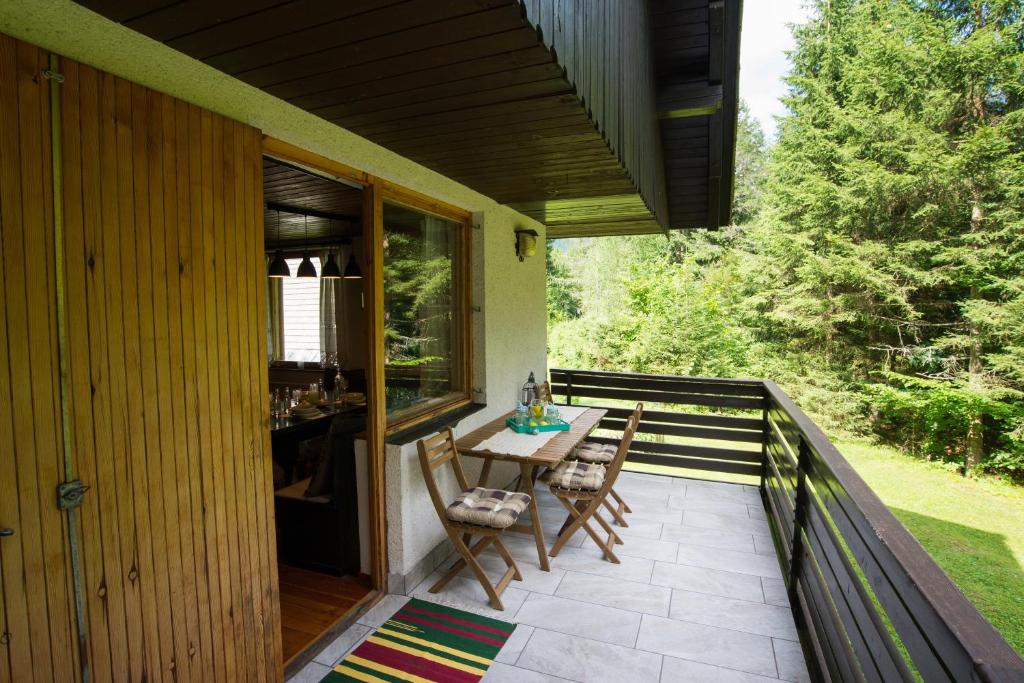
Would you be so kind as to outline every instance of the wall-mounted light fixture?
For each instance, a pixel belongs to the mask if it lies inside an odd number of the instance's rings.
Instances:
[[[534,229],[520,228],[516,228],[515,231],[516,238],[515,243],[516,253],[520,262],[524,261],[526,257],[531,257],[536,254],[537,240],[538,234]]]

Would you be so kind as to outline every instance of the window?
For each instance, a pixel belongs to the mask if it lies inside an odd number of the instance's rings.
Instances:
[[[324,362],[337,362],[337,339],[335,299],[337,280],[323,280],[319,278],[323,259],[316,255],[310,255],[318,278],[303,278],[293,277],[268,279],[268,352],[271,360],[293,361],[319,363]],[[297,273],[302,257],[285,258],[292,274]]]
[[[394,424],[436,407],[468,400],[467,306],[464,262],[467,225],[395,204],[385,203],[383,216],[384,230],[383,258],[384,264],[385,384],[389,423]]]

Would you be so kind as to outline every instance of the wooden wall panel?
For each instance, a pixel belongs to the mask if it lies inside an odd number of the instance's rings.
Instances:
[[[75,464],[90,490],[81,509],[82,559],[89,660],[95,680],[279,680],[282,674],[268,431],[265,357],[261,342],[263,285],[261,137],[256,130],[93,69],[61,59],[63,194],[72,416]]]
[[[66,516],[56,506],[56,487],[65,477],[59,389],[58,334],[55,308],[56,288],[54,249],[49,82],[41,75],[48,67],[48,54],[0,34],[0,527],[12,529],[15,535],[0,539],[0,681],[75,680],[79,663]]]

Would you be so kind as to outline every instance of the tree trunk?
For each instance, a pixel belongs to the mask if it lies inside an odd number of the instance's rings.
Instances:
[[[981,392],[984,388],[981,332],[977,323],[973,320],[968,322],[968,384],[972,391]],[[983,431],[983,416],[979,411],[970,416],[967,438],[967,455],[964,468],[965,476],[974,468],[981,464],[984,454]],[[975,192],[972,204],[971,221],[972,233],[980,230],[983,217],[979,194]],[[976,300],[980,296],[977,284],[972,284],[970,290],[970,300]]]

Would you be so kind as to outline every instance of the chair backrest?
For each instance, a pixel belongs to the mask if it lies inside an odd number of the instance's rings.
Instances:
[[[446,522],[445,510],[447,506],[447,502],[439,489],[435,475],[435,470],[450,462],[461,491],[469,488],[459,455],[456,447],[454,433],[448,428],[433,436],[419,440],[417,446],[422,471],[429,493],[442,522]]]
[[[633,412],[627,420],[619,446],[612,461],[606,468],[606,473],[602,492],[607,493],[612,487],[623,466],[628,453],[643,412],[643,403],[638,403]]]

